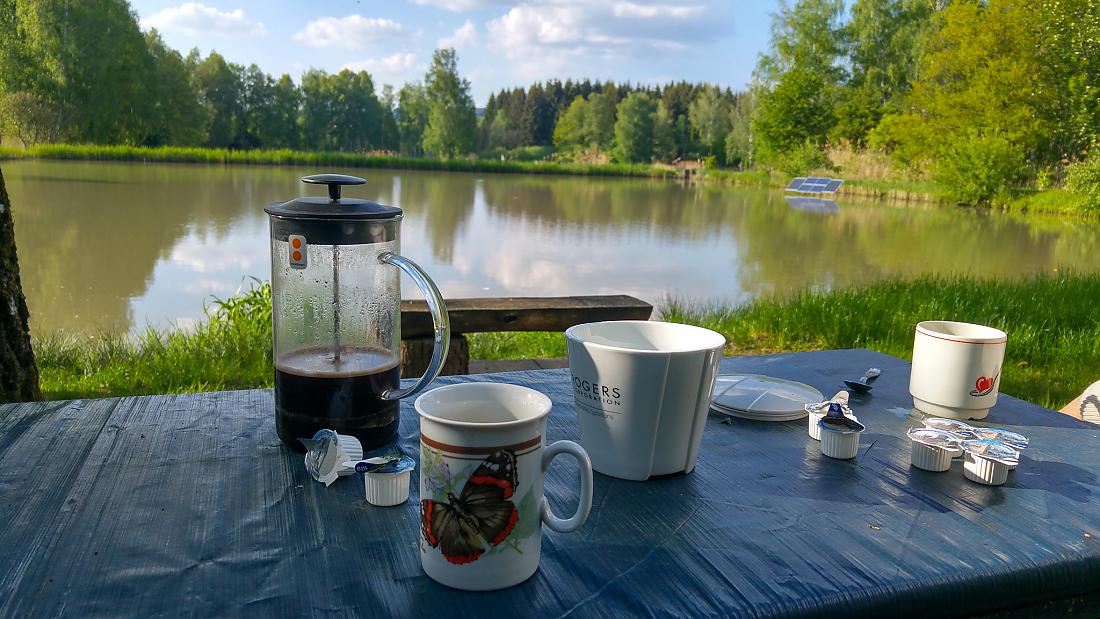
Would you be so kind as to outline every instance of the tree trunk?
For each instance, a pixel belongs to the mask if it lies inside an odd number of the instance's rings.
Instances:
[[[0,170],[0,402],[23,401],[40,399],[37,369],[30,341],[28,322],[28,312],[20,281],[12,212],[2,172]]]

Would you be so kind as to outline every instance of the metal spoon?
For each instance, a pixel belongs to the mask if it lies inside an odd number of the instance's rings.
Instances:
[[[879,377],[882,373],[879,368],[869,368],[859,380],[855,381],[846,379],[843,381],[846,386],[857,393],[866,393],[871,391],[872,387],[871,383]]]

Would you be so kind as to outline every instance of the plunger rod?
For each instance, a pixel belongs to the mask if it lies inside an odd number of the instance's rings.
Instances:
[[[341,360],[340,327],[340,309],[339,286],[339,270],[338,266],[339,258],[339,245],[333,245],[333,302],[334,320],[333,335],[334,357],[334,364],[339,367]]]

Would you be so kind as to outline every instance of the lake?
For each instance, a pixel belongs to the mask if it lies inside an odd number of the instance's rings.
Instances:
[[[1100,227],[1071,219],[1024,217],[938,206],[903,206],[841,200],[835,210],[829,203],[790,204],[781,192],[679,184],[655,180],[281,167],[31,161],[9,161],[2,164],[13,204],[23,287],[30,307],[32,330],[38,334],[194,324],[212,296],[230,296],[252,276],[269,279],[268,222],[262,206],[309,193],[323,195],[324,187],[305,187],[298,178],[311,173],[333,171],[368,177],[368,185],[346,189],[345,194],[403,207],[402,253],[424,266],[448,297],[629,294],[657,303],[669,295],[700,301],[741,302],[758,296],[848,286],[893,276],[946,273],[1010,276],[1071,266],[1078,271],[1100,270]],[[407,299],[417,294],[408,279],[402,285]]]

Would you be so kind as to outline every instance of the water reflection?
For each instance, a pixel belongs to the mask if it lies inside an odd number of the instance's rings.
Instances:
[[[811,212],[789,203],[781,193],[714,187],[687,187],[661,181],[540,176],[342,170],[368,176],[370,183],[347,194],[404,207],[403,253],[423,264],[449,297],[626,293],[657,302],[668,293],[692,298],[740,301],[763,294],[856,284],[888,276],[944,272],[1009,275],[1071,265],[1080,270],[1097,270],[1100,258],[1093,249],[1099,233],[1082,222],[1018,217],[942,207],[903,207],[841,202],[835,211]],[[115,329],[188,322],[201,315],[203,303],[212,295],[231,295],[247,276],[269,277],[267,225],[263,204],[312,192],[297,179],[318,169],[68,162],[8,162],[3,164],[14,206],[23,280],[35,331]]]

